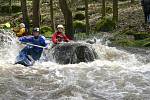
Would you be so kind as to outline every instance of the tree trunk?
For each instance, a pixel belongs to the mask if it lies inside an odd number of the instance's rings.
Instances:
[[[23,18],[23,22],[28,30],[29,30],[29,19],[28,14],[27,7],[26,3],[27,5],[27,1],[25,0],[21,0],[21,7]]]
[[[9,0],[9,12],[11,15],[12,11],[12,0]]]
[[[51,20],[51,24],[53,32],[54,30],[54,26],[55,28],[54,24],[54,20],[53,15],[54,17],[53,10],[53,0],[50,0],[50,8]]]
[[[40,0],[33,0],[33,27],[40,27]]]
[[[131,3],[134,3],[135,1],[136,0],[131,0]]]
[[[88,0],[85,0],[85,11],[86,23],[86,32],[88,36],[89,34],[89,30],[90,26],[89,28],[89,23],[88,10]]]
[[[102,0],[102,18],[104,18],[106,14],[105,9],[105,0]]]
[[[113,20],[116,22],[118,22],[118,0],[113,0]]]
[[[61,9],[64,16],[66,28],[66,34],[72,37],[73,38],[74,37],[73,24],[72,12],[69,8],[67,3],[66,0],[59,0],[59,4]]]

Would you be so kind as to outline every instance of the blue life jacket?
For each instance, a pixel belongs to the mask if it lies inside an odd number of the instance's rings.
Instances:
[[[42,46],[46,47],[47,45],[47,43],[45,41],[45,37],[40,35],[36,40],[34,36],[22,37],[19,38],[19,41],[29,43],[36,45]],[[43,50],[44,49],[36,46],[33,46],[32,49],[35,53],[42,53]]]

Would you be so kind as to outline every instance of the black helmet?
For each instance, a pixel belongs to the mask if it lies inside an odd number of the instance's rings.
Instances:
[[[40,29],[38,28],[33,28],[33,32],[40,32]]]

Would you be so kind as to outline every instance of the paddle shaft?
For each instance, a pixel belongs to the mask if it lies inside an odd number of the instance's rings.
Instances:
[[[24,42],[20,42],[23,44],[34,46],[41,48],[46,49],[46,47],[38,45],[37,45],[30,43]]]

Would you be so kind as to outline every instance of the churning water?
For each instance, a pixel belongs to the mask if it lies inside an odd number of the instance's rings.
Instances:
[[[0,54],[0,100],[150,100],[150,63],[139,59],[146,59],[146,57],[143,57],[137,54],[132,54],[126,51],[118,49],[114,47],[110,47],[103,45],[100,43],[96,43],[92,45],[97,53],[99,58],[92,62],[88,63],[84,63],[63,65],[56,64],[56,63],[51,61],[43,62],[36,62],[34,66],[30,67],[25,67],[19,64],[15,65],[13,63],[15,62],[15,58],[21,48],[17,44],[15,41],[16,39],[12,36],[10,37],[6,34],[10,33],[6,31],[1,33]]]

